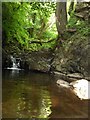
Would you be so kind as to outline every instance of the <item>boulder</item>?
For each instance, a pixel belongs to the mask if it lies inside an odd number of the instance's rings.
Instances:
[[[59,79],[59,81],[58,79],[56,83],[60,86],[62,87],[69,88],[70,87],[68,82],[67,82],[63,80]]]
[[[81,79],[70,83],[70,86],[73,86],[73,91],[81,100],[84,99],[90,99],[90,93],[89,95],[90,88],[89,90],[90,86],[90,82],[88,80],[84,79]]]
[[[59,87],[68,88],[79,98],[82,100],[83,99],[90,99],[90,93],[89,95],[90,87],[90,81],[89,81],[85,79],[80,79],[69,83],[69,82],[59,79],[60,80],[56,80],[58,81],[56,82]]]

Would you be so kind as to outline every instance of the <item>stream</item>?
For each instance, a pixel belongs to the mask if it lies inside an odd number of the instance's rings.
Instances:
[[[58,87],[56,83],[56,79],[53,75],[42,73],[33,72],[29,72],[22,70],[3,70],[2,81],[2,114],[3,120],[5,119],[3,118],[48,118],[46,119],[53,118],[87,118],[88,116],[88,100],[80,100],[71,90],[66,88],[62,88]]]

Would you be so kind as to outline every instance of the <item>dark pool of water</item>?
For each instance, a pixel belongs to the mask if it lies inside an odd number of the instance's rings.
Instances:
[[[69,89],[57,87],[55,79],[57,79],[52,75],[47,74],[30,72],[9,70],[5,70],[3,71],[2,82],[2,117],[5,118],[84,118],[88,117],[88,101],[86,100],[81,100],[73,94],[71,90]]]

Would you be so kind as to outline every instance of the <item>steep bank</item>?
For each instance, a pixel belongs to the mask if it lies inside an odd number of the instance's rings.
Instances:
[[[54,71],[57,71],[67,75],[67,74],[74,73],[79,73],[83,75],[83,77],[90,77],[90,43],[88,39],[88,36],[81,36],[80,34],[76,33],[71,37],[71,38],[64,42],[63,46],[58,49],[55,50],[55,57],[52,63],[52,67]]]
[[[84,77],[88,77],[89,80],[90,78],[90,45],[89,34],[90,36],[89,31],[90,31],[89,18],[89,7],[86,3],[84,4],[80,3],[80,5],[76,7],[76,11],[73,15],[71,23],[72,23],[72,26],[69,27],[71,28],[66,34],[65,32],[66,36],[68,33],[67,39],[64,40],[62,45],[58,48],[55,51],[55,57],[52,63],[52,67],[54,71],[57,71],[63,73],[64,75],[71,74],[75,74],[73,75],[69,75],[71,76],[75,76],[76,73],[80,73],[78,74],[82,76],[81,78]],[[76,76],[78,79],[78,75],[76,75]]]

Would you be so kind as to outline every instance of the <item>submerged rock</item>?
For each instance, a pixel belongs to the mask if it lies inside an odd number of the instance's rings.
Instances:
[[[69,88],[70,87],[68,82],[67,82],[63,80],[57,80],[57,82],[56,83],[62,87]]]

